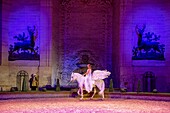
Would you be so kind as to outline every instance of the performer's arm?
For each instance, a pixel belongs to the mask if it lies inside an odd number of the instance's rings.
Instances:
[[[90,71],[89,68],[86,72],[86,73],[83,74],[83,76],[88,75]]]

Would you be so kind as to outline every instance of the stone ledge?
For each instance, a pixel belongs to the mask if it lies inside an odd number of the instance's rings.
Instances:
[[[11,87],[11,85],[0,85],[0,91],[10,91]]]
[[[42,98],[78,98],[81,96],[78,96],[76,92],[66,91],[54,92],[56,91],[52,92],[40,92],[36,91],[34,92],[0,92],[0,100],[17,99],[25,99]],[[153,94],[155,93],[144,93],[138,94],[134,92],[132,93],[117,93],[109,92],[105,92],[105,98],[114,98],[131,99],[148,100],[165,101],[170,101],[170,93],[161,93],[159,94],[160,93]],[[84,93],[84,97],[87,98],[89,98],[93,93],[92,91],[90,94]],[[95,97],[93,98],[101,98],[101,96],[96,93]]]

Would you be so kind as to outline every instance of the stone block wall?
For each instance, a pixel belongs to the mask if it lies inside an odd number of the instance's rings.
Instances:
[[[170,33],[169,29],[170,25],[169,7],[170,3],[169,0],[90,0],[65,0],[61,1],[57,0],[22,0],[24,1],[17,0],[13,1],[9,0],[2,0],[2,21],[1,54],[0,78],[0,85],[5,85],[16,86],[17,73],[21,70],[25,70],[30,75],[33,73],[39,73],[40,86],[50,84],[55,85],[56,79],[60,78],[61,85],[65,85],[70,79],[70,75],[72,71],[81,70],[80,64],[93,63],[93,69],[107,69],[113,73],[108,80],[111,78],[113,79],[114,87],[119,87],[123,82],[128,82],[129,91],[136,91],[138,82],[140,80],[142,89],[144,85],[142,82],[143,78],[145,72],[153,72],[156,78],[156,87],[159,92],[170,92],[169,82],[170,80],[169,76],[170,72],[169,70],[170,60],[169,61],[170,54],[168,50],[170,50],[169,42],[168,38]],[[146,24],[146,32],[153,32],[161,36],[160,39],[160,43],[165,45],[165,60],[161,61],[157,60],[132,60],[132,48],[137,45],[137,36],[135,32],[135,26],[139,25],[140,28],[144,24]],[[36,61],[31,61],[27,60],[23,61],[19,60],[15,61],[8,61],[8,55],[9,45],[14,43],[16,40],[12,37],[23,32],[27,32],[27,26],[33,26],[37,26],[38,32],[38,37],[35,44],[41,49],[39,50],[40,56],[40,60]],[[107,87],[110,82],[106,80]]]
[[[151,1],[143,0],[137,0],[139,1],[131,0],[122,0],[120,7],[121,9],[121,16],[120,33],[121,37],[120,45],[121,43],[120,52],[121,55],[120,60],[121,64],[120,62],[121,67],[120,68],[120,77],[121,75],[120,81],[123,82],[128,81],[130,89],[132,90],[133,83],[136,90],[137,84],[138,79],[142,81],[142,77],[145,72],[150,71],[151,71],[155,74],[156,78],[156,88],[161,92],[170,92],[169,88],[169,74],[170,76],[169,65],[170,65],[169,58],[170,55],[168,50],[169,50],[170,45],[169,44],[169,39],[168,39],[170,31],[169,30],[170,25],[169,23],[170,19],[169,12],[170,11],[169,6],[170,2],[167,0],[149,0]],[[165,44],[165,60],[161,61],[157,60],[132,60],[132,50],[133,46],[137,46],[137,36],[135,30],[135,25],[139,25],[141,28],[143,24],[146,24],[146,28],[145,31],[148,32],[153,32],[161,36],[160,38],[160,42],[161,44]],[[136,79],[135,83],[132,82],[135,77]],[[142,88],[143,84],[141,84]]]
[[[0,2],[0,29],[2,29],[2,0]],[[0,38],[0,45],[2,45],[2,38]],[[2,52],[2,46],[0,46],[0,53]],[[2,30],[0,30],[0,34],[2,37]],[[1,59],[2,58],[2,54],[0,54],[0,58]],[[1,64],[1,60],[0,60],[0,64]]]
[[[17,73],[21,70],[25,70],[29,75],[29,79],[32,73],[38,73],[40,78],[39,82],[39,86],[48,85],[52,84],[51,83],[51,76],[52,72],[51,65],[51,45],[52,47],[51,40],[51,17],[52,19],[51,12],[51,1],[47,0],[26,0],[22,1],[18,0],[13,1],[9,0],[2,0],[2,32],[1,57],[2,55],[0,68],[1,72],[0,75],[2,79],[0,81],[0,85],[9,85],[12,87],[16,87],[17,85]],[[39,48],[40,60],[24,60],[8,61],[8,53],[10,44],[14,45],[13,44],[18,41],[13,37],[24,32],[26,36],[29,36],[27,29],[27,25],[31,27],[36,26],[38,32],[38,36],[36,40],[35,41],[35,47],[38,46]]]
[[[87,1],[75,0],[65,2],[61,3],[60,18],[61,20],[59,24],[60,26],[60,32],[59,30],[61,41],[61,52],[60,54],[62,57],[60,61],[62,66],[61,73],[62,71],[62,78],[61,76],[63,86],[66,83],[70,80],[71,71],[72,72],[76,70],[78,70],[81,68],[76,64],[85,64],[89,63],[93,64],[93,69],[107,69],[111,71],[112,69],[112,14],[112,4],[110,3],[108,4],[103,1],[99,0],[100,1],[91,0]],[[83,58],[86,57],[85,59]]]

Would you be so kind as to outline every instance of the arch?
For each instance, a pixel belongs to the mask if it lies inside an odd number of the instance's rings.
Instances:
[[[18,72],[17,75],[17,83],[16,81],[17,84],[16,85],[19,91],[27,91],[29,88],[28,81],[29,83],[29,77],[28,73],[24,70],[22,70]]]
[[[143,76],[143,91],[146,92],[152,92],[154,88],[155,90],[156,86],[156,78],[154,73],[150,71],[148,71],[144,73]]]

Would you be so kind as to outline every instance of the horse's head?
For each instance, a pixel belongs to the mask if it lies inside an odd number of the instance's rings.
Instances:
[[[72,72],[71,77],[70,83],[71,82],[77,80],[78,81],[82,81],[83,78],[84,80],[84,76],[80,75],[82,74]]]
[[[72,72],[71,77],[70,83],[71,81],[75,81],[77,78],[74,72]]]

